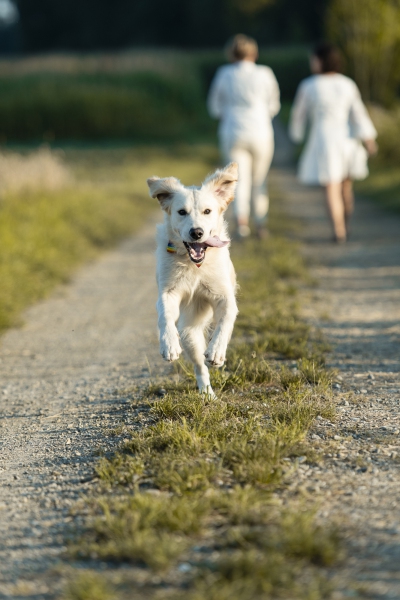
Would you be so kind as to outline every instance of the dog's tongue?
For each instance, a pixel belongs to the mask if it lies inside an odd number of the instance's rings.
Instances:
[[[209,238],[203,243],[207,246],[220,248],[225,246],[229,244],[229,242],[227,241],[222,241],[218,236],[214,236]]]

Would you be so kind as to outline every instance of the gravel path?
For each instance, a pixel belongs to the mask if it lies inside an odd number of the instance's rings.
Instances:
[[[326,215],[323,195],[320,189],[299,187],[291,170],[279,167],[279,161],[273,175],[274,182],[285,194],[285,210],[304,223],[299,233],[318,285],[312,292],[306,292],[305,316],[323,330],[334,348],[328,363],[338,372],[334,387],[338,405],[338,417],[333,423],[320,418],[310,435],[311,443],[320,455],[319,464],[302,464],[291,490],[320,503],[320,518],[336,521],[344,533],[347,556],[342,567],[333,573],[336,590],[334,599],[353,597],[383,599],[400,599],[400,249],[400,217],[380,210],[378,206],[365,200],[357,201],[352,233],[349,243],[339,246],[329,242],[332,235]]]
[[[102,435],[103,429],[123,421],[124,406],[119,397],[116,403],[112,390],[148,380],[150,364],[160,372],[163,368],[156,341],[154,231],[153,222],[139,235],[80,271],[69,286],[59,289],[53,297],[31,308],[24,316],[25,326],[21,329],[10,330],[1,340],[0,353],[1,380],[0,399],[0,598],[28,598],[37,600],[52,597],[45,571],[55,567],[64,548],[66,527],[70,519],[68,512],[71,505],[91,483],[96,450],[113,442]]]
[[[156,342],[155,288],[153,247],[154,222],[145,231],[80,271],[71,284],[25,313],[25,327],[9,331],[1,340],[0,435],[0,598],[49,600],[57,586],[57,565],[63,552],[71,505],[90,485],[97,449],[113,445],[113,440],[103,436],[103,430],[124,421],[124,403],[114,398],[112,391],[147,381],[150,369],[159,374],[164,370]],[[360,597],[381,599],[400,598],[400,374],[400,218],[383,212],[366,201],[359,202],[351,242],[339,248],[327,242],[331,235],[320,190],[298,187],[292,171],[283,164],[288,149],[278,135],[278,150],[272,177],[274,186],[281,188],[286,196],[285,209],[305,223],[300,235],[319,284],[313,291],[306,290],[306,317],[321,327],[335,347],[329,363],[339,371],[335,385],[339,413],[335,423],[320,419],[309,436],[321,459],[315,464],[301,463],[289,493],[320,501],[320,519],[336,520],[344,533],[348,556],[342,567],[331,573],[336,585],[335,598]]]

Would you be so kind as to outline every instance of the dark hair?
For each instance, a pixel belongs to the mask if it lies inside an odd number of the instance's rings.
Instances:
[[[340,52],[338,48],[332,44],[327,42],[320,42],[314,47],[313,54],[315,56],[320,60],[321,64],[321,73],[334,72],[342,72],[342,57]]]

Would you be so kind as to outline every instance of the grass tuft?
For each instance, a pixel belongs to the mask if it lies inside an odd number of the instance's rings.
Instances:
[[[66,590],[63,596],[63,600],[114,600],[115,596],[113,590],[109,585],[106,580],[97,573],[89,571],[85,571],[77,576],[75,580],[71,581],[68,585]]]

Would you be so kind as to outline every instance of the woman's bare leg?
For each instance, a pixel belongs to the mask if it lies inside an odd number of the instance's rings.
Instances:
[[[353,213],[354,209],[354,201],[353,184],[350,179],[345,179],[342,184],[342,192],[344,207],[345,218],[346,230],[348,234],[348,230],[349,222]]]
[[[345,213],[343,194],[342,196],[342,183],[330,183],[325,187],[328,212],[333,226],[335,236],[337,241],[346,241],[346,236]]]

